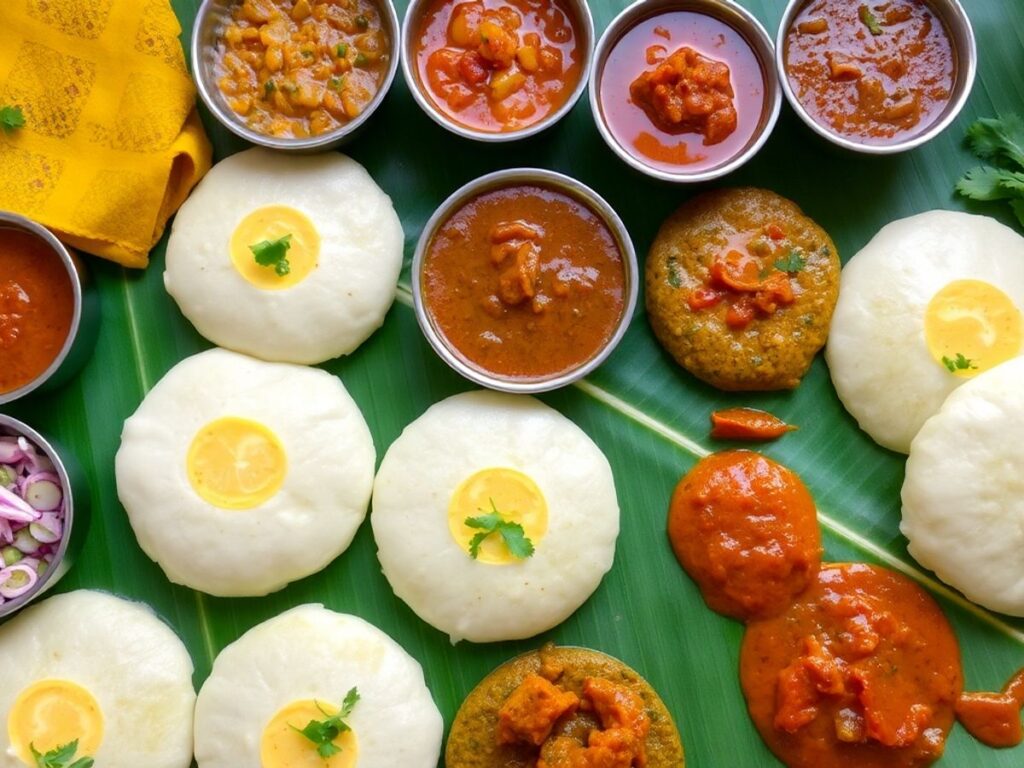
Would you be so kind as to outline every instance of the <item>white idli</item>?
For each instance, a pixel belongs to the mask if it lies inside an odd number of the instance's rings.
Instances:
[[[55,596],[27,608],[0,628],[0,768],[20,768],[36,764],[30,748],[45,753],[78,740],[73,761],[90,756],[101,768],[189,768],[193,751],[193,712],[196,696],[192,686],[193,665],[189,654],[176,634],[144,605],[99,592],[83,590]]]
[[[125,424],[115,462],[118,494],[143,551],[159,564],[171,581],[219,596],[262,596],[323,568],[348,547],[367,511],[376,456],[370,432],[358,408],[340,381],[325,371],[282,363],[268,363],[225,350],[214,349],[184,359],[163,377]]]
[[[882,229],[843,269],[839,297],[825,353],[833,383],[845,407],[871,437],[886,448],[904,453],[927,418],[936,413],[948,394],[974,375],[1022,353],[1022,310],[1024,306],[1024,237],[990,218],[949,211],[933,211],[893,222]]]
[[[562,622],[586,601],[612,566],[619,527],[619,511],[611,468],[601,450],[571,421],[534,398],[482,391],[455,395],[434,405],[408,427],[387,451],[375,481],[371,522],[383,571],[395,592],[424,620],[449,635],[452,641],[488,642],[532,637]],[[466,525],[464,520],[488,517],[518,526],[535,550],[530,556],[517,557],[500,531],[486,537],[475,560],[471,555],[472,538],[487,531]]]
[[[1019,437],[1024,434],[1024,358],[1019,357],[978,376],[952,393],[938,412],[925,423],[911,445],[902,492],[902,531],[909,541],[909,551],[916,560],[973,601],[992,610],[1024,617],[1024,446]]]
[[[444,722],[426,687],[421,666],[386,634],[356,616],[335,613],[319,605],[302,605],[257,626],[220,652],[199,694],[195,714],[195,754],[199,768],[393,768],[436,768],[440,752]],[[342,751],[326,759],[319,755],[315,744],[293,730],[337,713],[347,693],[355,689],[359,698],[344,721],[352,730],[331,742]]]
[[[403,256],[404,232],[390,200],[360,164],[342,154],[332,153],[303,156],[255,148],[235,154],[215,165],[177,213],[167,248],[164,286],[201,335],[221,346],[268,360],[312,364],[353,352],[381,324],[394,298]],[[273,265],[259,266],[250,247],[290,236],[287,254],[291,272],[281,277]]]

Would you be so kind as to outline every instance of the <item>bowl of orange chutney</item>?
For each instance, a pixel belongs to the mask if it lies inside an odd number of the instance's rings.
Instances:
[[[768,33],[753,15],[735,3],[718,0],[646,0],[627,7],[613,21],[597,44],[589,94],[592,110],[600,132],[608,146],[628,164],[647,175],[671,182],[702,182],[725,175],[751,159],[767,141],[781,109],[781,90],[774,72],[774,48]]]
[[[531,136],[554,124],[572,108],[585,88],[594,46],[593,20],[586,0],[411,0],[403,26],[403,74],[418,105],[440,125],[462,137],[497,143]]]
[[[192,58],[197,88],[204,103],[227,129],[253,143],[276,149],[311,151],[333,148],[352,136],[380,105],[397,72],[399,24],[396,10],[389,0],[203,0],[192,35]]]
[[[414,255],[412,270],[414,303],[419,324],[431,345],[447,364],[468,379],[489,388],[516,393],[537,393],[564,386],[588,374],[604,361],[623,337],[635,309],[638,287],[636,254],[625,226],[608,204],[589,187],[560,173],[538,169],[514,169],[492,173],[462,187],[440,206],[423,230]]]
[[[95,345],[99,322],[98,295],[80,261],[65,248],[49,230],[17,214],[0,211],[0,405],[15,401],[38,389],[52,389],[64,383],[79,371],[89,357]]]
[[[840,147],[868,154],[891,154],[915,148],[944,130],[958,116],[970,93],[976,73],[977,51],[971,23],[958,0],[876,0],[864,3],[847,0],[791,0],[778,31],[776,65],[787,99],[802,120],[817,134]]]

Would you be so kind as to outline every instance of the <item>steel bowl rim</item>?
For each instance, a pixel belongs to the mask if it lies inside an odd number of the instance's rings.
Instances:
[[[789,0],[780,22],[776,37],[775,52],[775,64],[777,76],[787,101],[803,123],[819,136],[839,147],[856,153],[875,156],[893,155],[912,150],[926,143],[940,134],[956,120],[970,96],[976,79],[978,59],[977,44],[972,24],[960,0],[942,0],[949,4],[949,14],[930,0],[925,1],[945,24],[950,32],[950,44],[956,54],[958,61],[966,64],[962,88],[956,98],[950,100],[944,115],[925,130],[906,139],[889,144],[865,144],[854,141],[831,131],[816,121],[807,111],[797,97],[790,84],[785,67],[785,38],[797,14],[810,0]],[[967,51],[960,50],[957,36],[952,33],[954,19],[967,43]]]
[[[648,0],[637,0],[619,12],[607,27],[597,44],[589,80],[589,99],[594,121],[602,138],[618,157],[642,174],[664,181],[681,184],[698,183],[714,180],[733,172],[754,158],[771,136],[781,112],[782,92],[777,82],[772,88],[772,81],[775,77],[774,44],[767,30],[751,12],[733,0],[669,0],[659,3]],[[645,18],[645,13],[649,8],[651,16],[677,8],[681,10],[690,10],[692,6],[705,7],[723,6],[743,19],[746,28],[740,28],[730,23],[745,39],[759,62],[765,82],[765,102],[771,101],[768,117],[763,123],[756,138],[726,163],[698,172],[671,172],[649,165],[626,151],[612,133],[601,107],[599,88],[602,74],[610,52],[628,30]],[[765,57],[751,38],[755,37],[764,49]]]
[[[217,95],[207,81],[205,69],[202,64],[204,48],[200,33],[206,19],[216,7],[224,4],[222,0],[203,0],[197,11],[191,34],[190,47],[192,72],[197,91],[203,103],[219,123],[237,136],[253,144],[275,150],[299,152],[307,152],[331,149],[360,129],[380,107],[392,86],[398,70],[401,56],[401,45],[397,43],[402,30],[394,0],[375,0],[384,12],[382,16],[387,22],[391,39],[391,59],[385,77],[377,93],[360,115],[334,130],[324,134],[302,138],[281,138],[264,135],[244,125],[230,108],[219,103]]]
[[[568,114],[579,101],[587,87],[595,53],[596,32],[592,13],[587,0],[565,0],[576,10],[587,37],[579,81],[567,101],[558,109],[536,123],[515,131],[503,132],[490,132],[473,129],[463,125],[443,114],[433,103],[426,93],[414,68],[415,58],[411,51],[414,42],[415,22],[419,20],[422,7],[429,0],[410,0],[402,23],[401,62],[404,80],[416,103],[434,122],[459,137],[486,143],[504,143],[529,138],[553,126]]]
[[[19,388],[6,393],[0,393],[0,405],[15,401],[29,394],[47,382],[57,372],[68,356],[77,338],[80,329],[83,307],[83,292],[82,279],[69,250],[48,228],[24,216],[13,212],[0,210],[0,229],[12,227],[36,236],[43,240],[51,250],[59,257],[69,276],[72,288],[73,300],[72,322],[63,346],[49,366],[33,380]]]
[[[414,309],[420,329],[438,356],[455,371],[476,384],[498,391],[517,394],[535,394],[558,389],[587,376],[607,359],[619,344],[630,326],[638,298],[640,277],[636,251],[624,222],[607,201],[589,186],[565,174],[541,168],[521,167],[496,171],[477,178],[459,187],[441,203],[423,227],[414,252],[411,270]],[[620,250],[626,284],[626,294],[622,312],[614,331],[596,354],[575,368],[552,377],[537,379],[511,379],[491,374],[470,364],[455,350],[431,321],[423,296],[421,275],[427,250],[439,227],[465,202],[484,192],[524,183],[531,183],[556,189],[591,208],[610,229]]]
[[[0,413],[0,434],[5,430],[23,436],[43,451],[53,464],[61,484],[65,500],[65,515],[61,541],[45,572],[31,590],[23,595],[0,605],[0,621],[30,604],[50,587],[55,574],[59,573],[70,543],[74,522],[74,490],[65,465],[58,452],[50,442],[37,431],[25,423],[11,416]]]

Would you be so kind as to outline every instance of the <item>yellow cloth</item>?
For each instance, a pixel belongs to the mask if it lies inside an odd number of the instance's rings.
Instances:
[[[159,240],[170,217],[210,166],[211,149],[195,110],[193,89],[178,36],[182,30],[167,0],[0,0],[0,106],[20,106],[27,124],[14,132],[0,132],[0,209],[18,212],[48,226],[69,245],[131,267],[146,267],[150,249]]]

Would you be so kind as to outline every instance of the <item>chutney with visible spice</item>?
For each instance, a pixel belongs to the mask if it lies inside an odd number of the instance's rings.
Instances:
[[[862,4],[848,0],[812,0],[798,13],[785,38],[785,72],[795,96],[814,121],[838,135],[863,144],[884,144],[908,138],[927,129],[942,113],[951,99],[958,64],[949,33],[927,0],[889,0]]]
[[[19,389],[33,382],[48,369],[64,348],[73,322],[75,308],[74,290],[65,263],[44,240],[28,232],[6,228],[0,230],[0,361],[0,393],[5,394]]]
[[[613,335],[623,315],[626,285],[623,257],[615,237],[599,215],[587,205],[557,189],[532,185],[516,185],[482,193],[466,203],[441,224],[427,247],[420,276],[424,307],[436,329],[461,357],[476,368],[504,378],[522,380],[550,378],[571,371],[596,356]]]
[[[658,768],[682,768],[684,764],[683,748],[673,720],[659,696],[639,674],[614,658],[590,649],[549,646],[509,661],[490,673],[466,698],[454,720],[446,748],[445,761],[446,768],[606,768],[610,766]]]
[[[826,340],[838,295],[841,266],[836,248],[828,234],[793,203],[769,191],[752,188],[716,190],[692,198],[665,221],[653,243],[646,264],[647,310],[656,337],[678,363],[702,380],[725,391],[795,389]]]

